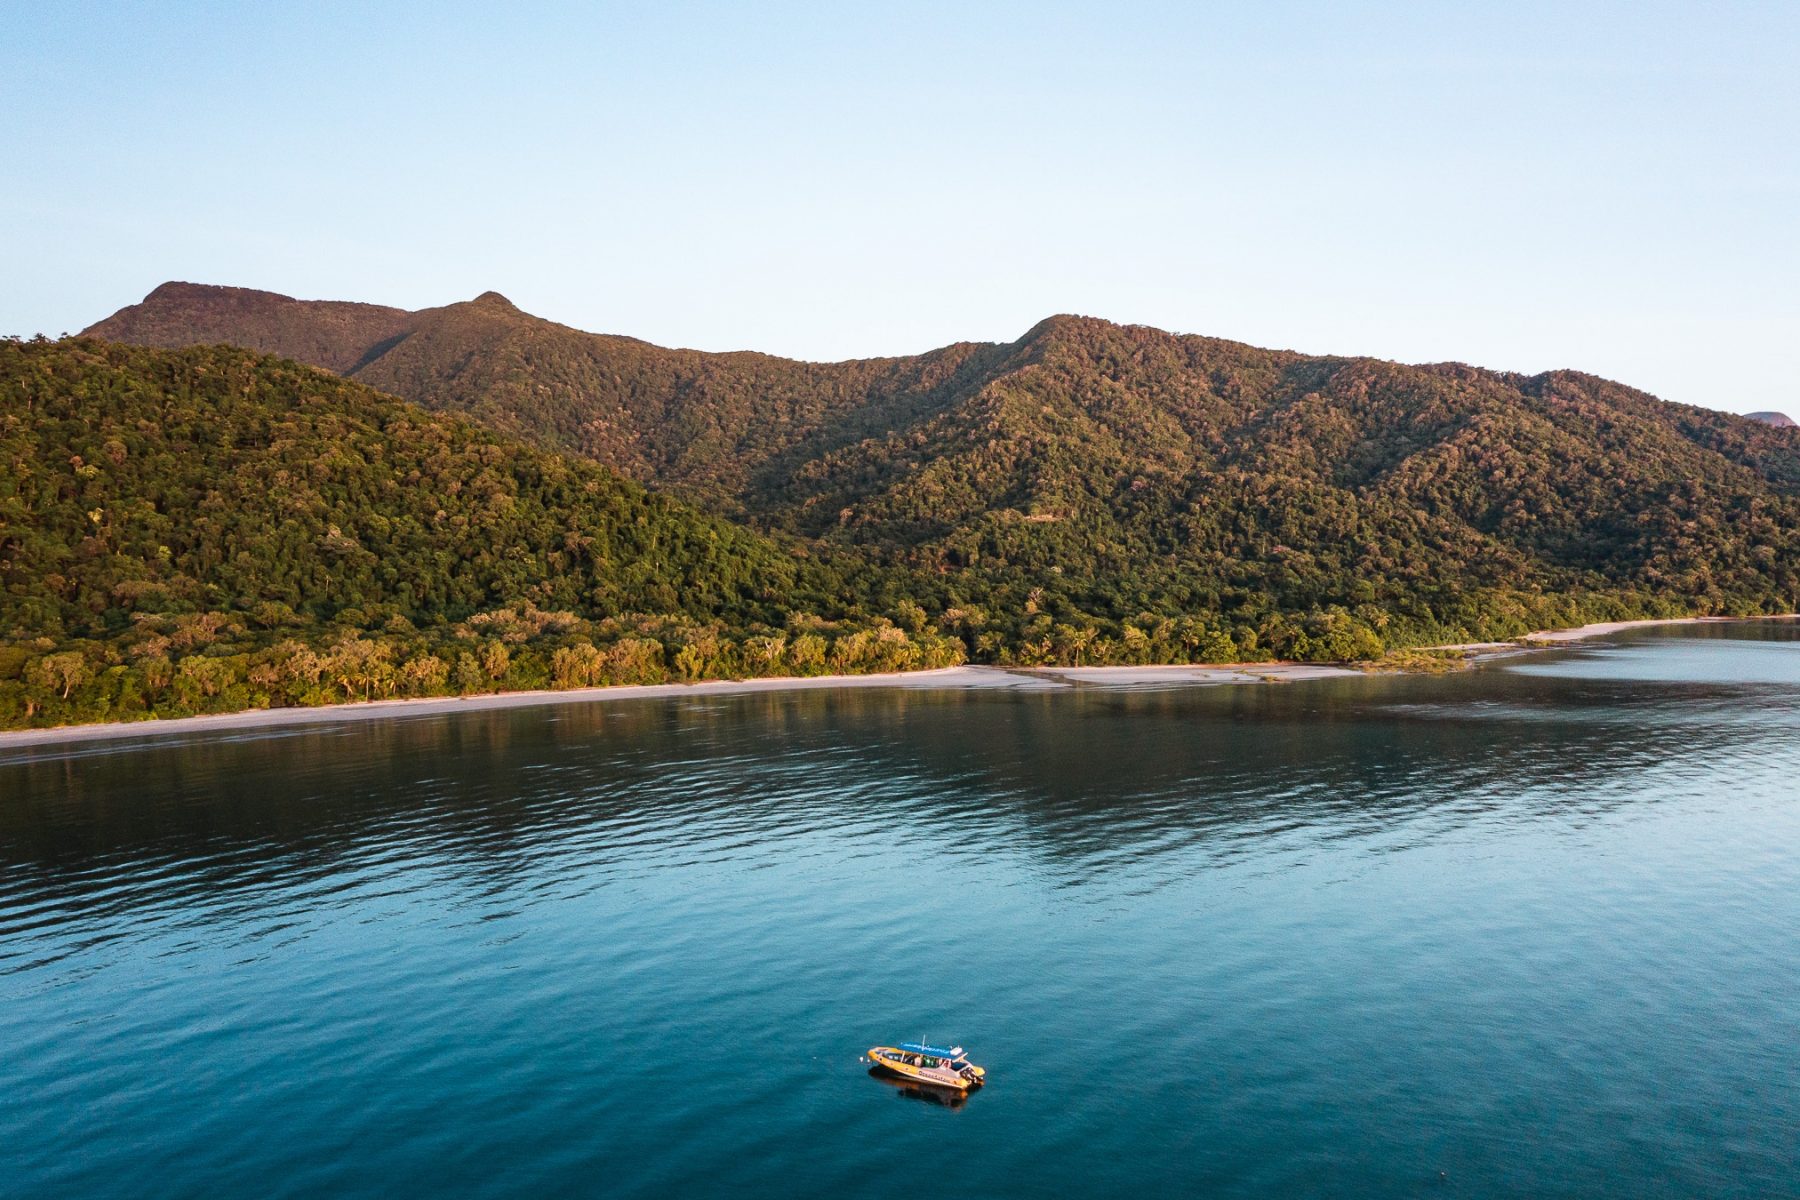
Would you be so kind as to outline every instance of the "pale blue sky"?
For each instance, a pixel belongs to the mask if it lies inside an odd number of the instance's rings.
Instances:
[[[500,289],[526,310],[583,328],[708,349],[752,348],[812,359],[910,352],[961,339],[1012,340],[1045,314],[1069,311],[1282,347],[1523,370],[1576,366],[1694,404],[1800,412],[1800,3],[1639,3],[1102,5],[398,4],[6,4],[0,47],[2,332],[77,330],[171,277],[421,308]]]

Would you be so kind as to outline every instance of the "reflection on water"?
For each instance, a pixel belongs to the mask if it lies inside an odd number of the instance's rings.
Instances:
[[[895,1075],[881,1067],[877,1066],[868,1068],[869,1077],[892,1089],[900,1099],[919,1102],[954,1110],[961,1109],[969,1098],[969,1093],[951,1088],[926,1086]]]
[[[24,1194],[133,1194],[149,1170],[169,1192],[421,1194],[909,1194],[908,1177],[870,1170],[870,1154],[950,1156],[963,1184],[1002,1196],[1150,1191],[1391,1195],[1449,1183],[1482,1195],[1777,1194],[1796,1174],[1800,1004],[1800,629],[1772,624],[1663,630],[1437,679],[1379,677],[1232,688],[798,692],[480,712],[9,752],[0,757],[0,1039],[0,1094],[31,1100],[0,1108],[0,1171]],[[929,1103],[882,1105],[857,1062],[866,1045],[923,1028],[964,1043],[1007,1081],[950,1122],[914,1122]]]

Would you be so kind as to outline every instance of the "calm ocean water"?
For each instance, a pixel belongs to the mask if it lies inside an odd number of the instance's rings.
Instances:
[[[0,752],[0,1195],[33,1196],[906,1196],[941,1187],[990,1195],[1761,1197],[1800,1195],[1800,627],[1759,624],[1657,632],[1442,678],[1371,678],[1232,688],[1081,688],[1055,692],[836,691],[542,708]],[[938,1103],[867,1075],[865,1047],[923,1036],[966,1043],[994,1082],[961,1106]]]

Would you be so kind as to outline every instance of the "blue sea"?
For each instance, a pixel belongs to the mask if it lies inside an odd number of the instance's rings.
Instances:
[[[1800,1195],[1800,627],[1769,622],[1670,628],[1503,659],[1449,677],[1379,676],[1236,686],[1082,684],[1047,690],[857,689],[587,703],[0,749],[0,1194],[10,1197],[914,1197],[934,1190],[994,1197],[1771,1197]],[[964,1101],[871,1076],[866,1048],[922,1038],[965,1045],[992,1082]]]

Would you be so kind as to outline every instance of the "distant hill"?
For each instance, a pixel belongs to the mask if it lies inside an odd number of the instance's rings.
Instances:
[[[877,432],[936,407],[944,397],[993,372],[1002,354],[993,346],[961,345],[914,357],[831,364],[803,363],[755,353],[714,354],[666,349],[627,337],[589,334],[525,314],[494,291],[467,302],[416,312],[324,301],[301,301],[267,292],[172,282],[83,332],[88,336],[165,349],[222,342],[274,353],[337,372],[436,409],[466,412],[492,428],[594,459],[642,481],[671,487],[722,506],[757,490],[756,475],[809,439],[831,444]]]
[[[122,310],[86,331],[91,336],[134,345],[169,348],[222,343],[273,353],[342,374],[350,374],[380,345],[403,332],[414,315],[404,310],[364,303],[302,300],[253,289],[170,282],[157,287],[141,303]]]
[[[1746,419],[1779,428],[1794,428],[1797,423],[1784,413],[1772,411],[1763,411],[1746,414]]]
[[[938,575],[948,604],[974,597],[1023,609],[1028,602],[1119,623],[1140,613],[1310,611],[1337,605],[1439,619],[1460,610],[1462,592],[1625,592],[1711,608],[1781,606],[1795,595],[1792,569],[1767,557],[1793,540],[1800,443],[1784,429],[1670,402],[1575,371],[1526,376],[1450,364],[1411,366],[1371,359],[1310,356],[1066,315],[1043,321],[1013,344],[961,344],[911,357],[814,365],[752,353],[706,354],[582,332],[529,316],[492,292],[474,301],[403,315],[365,313],[367,348],[339,353],[353,377],[434,408],[466,412],[491,427],[586,456],[730,514]],[[350,327],[343,307],[225,289],[186,336],[181,315],[199,306],[192,285],[167,285],[89,332],[170,343],[235,338],[223,312],[242,307],[246,342],[329,365],[310,349]]]

